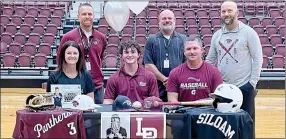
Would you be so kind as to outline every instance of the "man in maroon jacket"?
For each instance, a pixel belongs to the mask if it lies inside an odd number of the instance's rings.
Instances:
[[[103,84],[104,86],[103,78],[103,74],[101,70],[103,57],[104,56],[104,52],[106,48],[107,42],[105,38],[105,35],[101,33],[94,28],[93,29],[93,24],[94,12],[92,6],[88,3],[84,3],[79,6],[78,11],[78,18],[80,22],[80,27],[74,29],[65,34],[62,39],[59,47],[57,52],[60,53],[62,45],[67,41],[71,40],[75,41],[79,44],[81,48],[84,61],[86,69],[89,70],[93,80],[93,82],[95,85],[94,97],[96,105],[97,104],[101,104],[103,103],[104,91]],[[57,57],[57,65],[59,62],[59,57]]]

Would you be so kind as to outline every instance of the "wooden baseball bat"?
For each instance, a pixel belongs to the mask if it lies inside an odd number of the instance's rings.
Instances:
[[[177,102],[161,102],[155,101],[153,102],[153,106],[158,107],[158,106],[167,105],[176,105],[191,106],[211,106],[213,102],[213,99],[208,99],[210,100],[201,100],[193,101]]]

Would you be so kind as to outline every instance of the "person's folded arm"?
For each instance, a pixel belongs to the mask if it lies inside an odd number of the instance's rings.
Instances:
[[[168,78],[161,73],[154,64],[145,64],[145,68],[147,69],[153,73],[154,73],[155,77],[156,75],[157,80],[159,80],[163,82],[165,82]]]

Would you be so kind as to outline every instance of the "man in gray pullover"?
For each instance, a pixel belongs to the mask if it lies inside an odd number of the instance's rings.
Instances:
[[[260,40],[255,30],[248,26],[238,20],[239,11],[238,11],[236,3],[228,0],[221,4],[221,19],[223,24],[222,28],[213,34],[211,42],[211,46],[208,54],[206,60],[209,64],[217,65],[222,76],[224,82],[236,85],[240,88],[243,94],[243,103],[241,108],[249,113],[254,122],[255,116],[255,97],[257,93],[256,86],[260,76],[263,60],[262,49],[261,45]]]

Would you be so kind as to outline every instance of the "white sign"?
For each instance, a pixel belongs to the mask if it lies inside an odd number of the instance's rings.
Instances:
[[[127,139],[130,138],[130,113],[128,112],[102,112],[101,115],[101,138],[107,138],[111,139],[116,138],[123,138]]]
[[[51,93],[55,94],[56,97],[61,97],[62,99],[61,98],[62,107],[65,108],[71,108],[72,104],[73,103],[71,103],[75,96],[82,94],[81,85],[79,84],[51,84]]]

